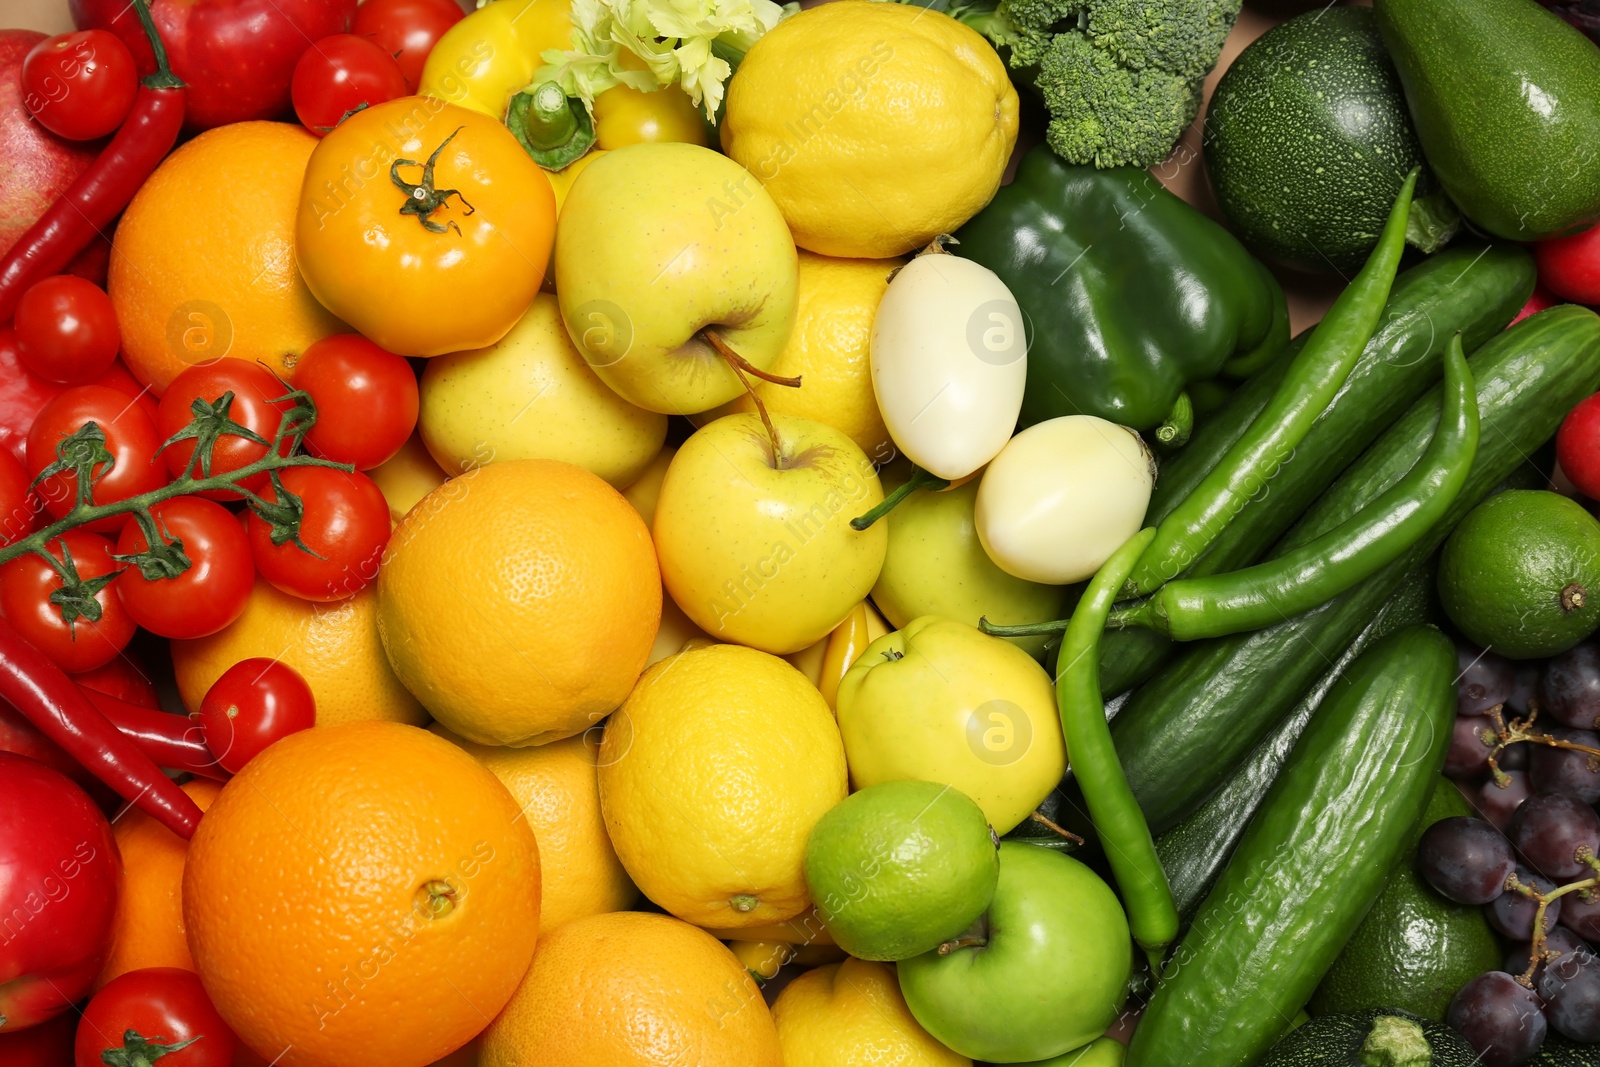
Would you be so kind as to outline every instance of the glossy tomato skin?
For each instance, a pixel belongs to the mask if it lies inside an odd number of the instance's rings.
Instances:
[[[367,0],[357,10],[351,29],[352,33],[369,39],[396,59],[410,92],[416,91],[427,56],[444,32],[465,16],[462,8],[453,0]]]
[[[0,446],[9,451],[20,461],[25,462],[27,435],[42,407],[66,388],[42,379],[32,373],[22,362],[20,345],[11,326],[0,326]],[[135,380],[119,359],[104,377],[95,383],[113,388],[136,400],[154,422],[157,408],[156,397]]]
[[[114,582],[120,599],[135,622],[163,638],[192,639],[210,635],[232,623],[243,611],[256,577],[249,544],[239,520],[219,504],[198,497],[182,496],[160,503],[151,510],[158,527],[180,542],[191,566],[173,578],[146,579],[138,567],[128,567]],[[139,523],[129,520],[123,528],[116,545],[116,555],[124,556],[145,551],[150,545]]]
[[[248,537],[257,569],[268,582],[287,594],[316,602],[331,602],[352,596],[374,580],[390,534],[388,504],[376,484],[364,474],[321,467],[299,467],[285,471],[280,478],[285,489],[301,498],[304,509],[299,538],[314,555],[289,542],[273,546],[270,525],[254,512],[248,520]],[[260,495],[270,503],[278,500],[274,488],[269,485]]]
[[[291,88],[294,110],[302,125],[316,136],[321,137],[332,130],[347,114],[408,94],[405,79],[394,57],[368,39],[352,34],[338,34],[316,42],[302,54],[295,68]]]
[[[92,670],[114,658],[130,641],[137,627],[110,583],[94,596],[101,607],[101,619],[91,621],[80,616],[70,627],[49,597],[63,585],[58,574],[42,559],[30,552],[0,566],[0,613],[21,635],[68,673]],[[111,559],[112,542],[82,528],[70,530],[48,545],[52,555],[61,560],[64,545],[71,554],[79,578],[88,579],[116,572],[122,565]]]
[[[58,275],[41,280],[24,293],[15,311],[14,324],[23,364],[40,378],[63,385],[91,384],[109,372],[119,352],[120,334],[113,305],[103,288],[75,275]]]
[[[0,545],[9,544],[28,534],[35,528],[42,504],[30,489],[31,479],[22,464],[8,452],[0,451]]]
[[[291,71],[309,42],[348,30],[358,0],[151,0],[151,14],[163,40],[173,72],[187,84],[186,126],[195,131],[246,120],[279,118],[289,111]],[[76,27],[106,29],[116,34],[131,51],[142,74],[154,71],[153,55],[133,9],[125,0],[69,0],[69,8]]]
[[[1600,304],[1600,225],[1576,234],[1537,243],[1534,248],[1540,283],[1552,293],[1571,302],[1590,305]]]
[[[289,404],[281,400],[290,390],[269,371],[255,363],[227,357],[189,366],[172,381],[162,397],[157,417],[157,431],[164,442],[180,431],[193,419],[192,405],[197,398],[211,404],[230,391],[235,395],[229,411],[230,418],[270,442],[274,439]],[[270,448],[238,435],[224,435],[215,442],[212,452],[211,473],[219,474],[239,469],[264,457]],[[190,439],[175,443],[161,453],[168,471],[175,478],[188,469],[196,447]],[[215,500],[239,500],[239,494],[225,490],[214,490],[200,494]],[[246,489],[257,490],[268,482],[267,474],[258,474],[242,483]],[[287,455],[287,444],[279,450]]]
[[[555,224],[554,194],[547,178],[503,124],[487,115],[430,98],[409,96],[372,107],[346,119],[317,145],[308,164],[296,221],[296,252],[301,272],[313,294],[334,314],[381,347],[403,357],[431,356],[484,347],[500,339],[521,317],[539,290],[548,263]],[[423,181],[423,165],[436,152],[434,190],[457,190],[426,217],[400,213],[409,195],[387,179],[392,165],[400,159],[399,178],[415,187]],[[350,174],[375,175],[372,181],[351,182]]]
[[[84,791],[60,773],[26,757],[0,751],[0,914],[7,916],[7,937],[0,940],[0,1014],[6,1017],[8,1030],[33,1026],[61,1012],[90,990],[109,950],[121,881],[121,860],[107,820]]]
[[[223,768],[235,774],[262,750],[288,734],[315,726],[315,701],[310,687],[298,672],[278,660],[254,658],[237,662],[220,676],[203,697],[198,715],[205,742]]]
[[[106,136],[119,127],[129,112],[137,92],[138,80],[133,56],[124,43],[112,33],[102,30],[84,30],[53,36],[32,49],[22,63],[23,105],[44,128],[70,140],[88,140]]]
[[[154,426],[142,408],[118,390],[98,385],[71,387],[49,402],[40,411],[28,436],[26,470],[35,479],[56,460],[60,442],[92,421],[105,433],[105,447],[112,457],[111,465],[93,486],[91,500],[96,505],[123,500],[158,488],[169,481],[165,467],[154,455],[161,444]],[[38,483],[35,490],[52,516],[63,517],[77,505],[77,473],[68,471],[51,474]],[[122,516],[108,516],[88,525],[87,529],[112,533],[121,528]]]
[[[322,338],[308,348],[295,368],[294,385],[310,394],[318,411],[318,419],[306,439],[308,452],[365,470],[378,466],[398,452],[416,427],[419,405],[419,391],[416,376],[408,362],[354,333]]]
[[[1557,459],[1562,470],[1577,489],[1592,500],[1600,500],[1600,394],[1594,394],[1582,401],[1568,414],[1557,434],[1556,441]]]
[[[162,1045],[177,1044],[196,1037],[193,1044],[158,1057],[155,1061],[165,1067],[230,1067],[238,1045],[236,1037],[217,1012],[194,972],[180,968],[158,967],[126,972],[106,984],[90,1001],[79,1024],[75,1044],[75,1067],[101,1067],[103,1051],[124,1048],[124,1035],[130,1030],[148,1041]]]

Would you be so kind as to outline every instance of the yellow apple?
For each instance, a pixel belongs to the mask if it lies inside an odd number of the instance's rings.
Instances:
[[[689,618],[712,636],[779,655],[791,654],[825,637],[864,599],[877,577],[885,556],[887,535],[881,524],[856,532],[849,521],[883,499],[878,476],[866,456],[843,432],[808,419],[773,416],[780,447],[776,454],[759,416],[741,413],[720,418],[694,433],[677,452],[668,468],[656,506],[653,531],[666,589]]]
[[[796,309],[797,257],[793,241],[776,204],[752,175],[720,153],[690,144],[659,142],[631,145],[609,152],[586,167],[571,187],[564,202],[555,245],[556,285],[562,316],[576,346],[603,381],[631,403],[656,412],[687,415],[712,409],[744,391],[738,378],[701,332],[713,329],[740,357],[764,371],[774,366],[789,337]]]

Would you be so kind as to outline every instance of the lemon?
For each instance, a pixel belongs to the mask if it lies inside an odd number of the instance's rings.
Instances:
[[[894,967],[888,964],[848,958],[841,963],[815,968],[789,982],[771,1008],[786,1067],[970,1067],[971,1061],[939,1043],[920,1026],[910,1012],[899,989]]]
[[[1017,137],[1019,101],[1002,61],[981,35],[947,15],[917,6],[856,0],[840,0],[804,11],[784,21],[754,44],[730,84],[721,136],[724,150],[758,179],[778,205],[799,247],[828,256],[880,258],[904,254],[960,226],[992,198]]]
[[[878,407],[871,380],[869,346],[872,322],[892,271],[901,264],[899,260],[843,259],[802,251],[798,253],[797,307],[793,332],[770,372],[802,379],[799,389],[755,380],[751,383],[770,413],[785,414],[821,422],[845,433],[871,459],[881,464],[892,456],[892,443]],[[748,393],[717,410],[716,415],[756,411]]]
[[[847,795],[843,746],[831,712],[820,694],[800,672],[777,657],[738,645],[710,645],[681,653],[650,666],[608,725],[600,751],[599,791],[606,827],[622,863],[640,889],[655,903],[690,923],[725,930],[773,923],[796,916],[810,903],[801,867],[808,834],[823,814]]]

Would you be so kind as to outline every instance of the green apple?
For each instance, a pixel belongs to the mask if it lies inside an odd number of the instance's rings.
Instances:
[[[990,559],[978,538],[974,518],[979,482],[975,480],[942,492],[917,489],[879,521],[888,528],[888,547],[884,564],[871,596],[891,625],[902,627],[921,615],[941,615],[974,626],[986,615],[991,622],[1010,625],[1043,622],[1062,617],[1065,588],[1039,584],[1009,575]],[[1036,657],[1043,653],[1046,636],[1009,639]]]
[[[1125,914],[1115,894],[1089,867],[1057,851],[1019,842],[1001,842],[999,880],[988,911],[968,934],[935,950],[897,963],[900,986],[913,1016],[933,1037],[963,1056],[1002,1063],[1049,1059],[1083,1046],[1101,1036],[1123,1007],[1132,965],[1132,944]]]
[[[563,203],[554,250],[556,286],[562,316],[575,345],[602,380],[630,403],[655,412],[689,415],[727,403],[744,390],[741,381],[701,332],[713,329],[732,350],[757,369],[771,369],[786,345],[796,312],[797,253],[778,206],[755,177],[723,154],[685,143],[649,142],[613,150],[583,169]]]
[[[775,450],[759,416],[741,413],[720,418],[695,432],[678,450],[667,469],[656,504],[653,532],[664,583],[673,600],[695,624],[718,640],[739,643],[781,656],[795,652],[823,638],[865,598],[881,568],[888,536],[879,523],[862,532],[851,529],[850,520],[883,500],[881,485],[868,457],[842,431],[804,418],[774,415],[773,422],[780,446]]]
[[[950,785],[974,799],[998,834],[1012,830],[1056,787],[1066,768],[1066,753],[1052,682],[1046,671],[1022,649],[967,624],[936,616],[924,616],[868,645],[840,682],[835,707],[852,779],[857,788],[904,779],[924,779]]]
[[[1014,1067],[1122,1067],[1126,1058],[1126,1047],[1112,1038],[1101,1037],[1083,1046],[1047,1059],[1014,1065]]]

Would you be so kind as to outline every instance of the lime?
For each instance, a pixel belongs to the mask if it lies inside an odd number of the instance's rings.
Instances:
[[[1502,655],[1518,659],[1550,657],[1573,646],[1591,634],[1600,623],[1600,523],[1575,501],[1549,491],[1508,489],[1470,511],[1449,538],[1443,550],[1438,579],[1442,604],[1451,621],[1471,640]]]
[[[813,828],[804,853],[804,877],[831,936],[848,954],[866,960],[895,961],[919,955],[962,933],[984,912],[993,896],[999,873],[997,845],[980,807],[953,787],[915,780],[902,780],[871,786],[855,793],[828,811]]]
[[[1441,1022],[1452,997],[1471,978],[1500,966],[1501,952],[1481,908],[1455,904],[1434,891],[1415,870],[1414,844],[1390,878],[1373,907],[1323,979],[1308,1007],[1317,1016],[1378,1008],[1401,1009]],[[1473,814],[1453,783],[1441,777],[1436,783],[1427,808],[1416,829],[1415,837],[1439,819]]]

